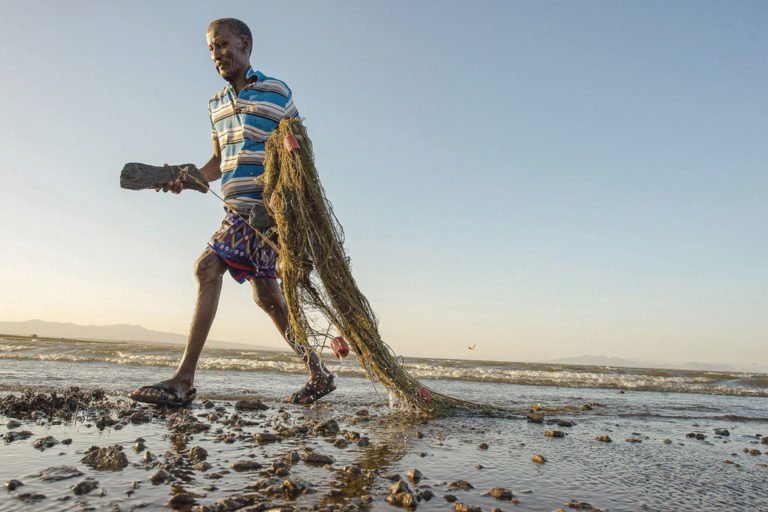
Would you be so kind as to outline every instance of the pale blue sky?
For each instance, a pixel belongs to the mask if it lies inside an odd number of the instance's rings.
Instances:
[[[3,184],[0,221],[4,244],[0,257],[0,320],[42,319],[87,324],[131,323],[159,330],[187,332],[195,291],[192,264],[223,215],[217,199],[191,192],[178,196],[120,190],[117,177],[125,161],[204,163],[210,155],[207,98],[222,86],[205,48],[204,32],[210,19],[230,15],[247,21],[255,34],[254,67],[288,82],[312,136],[323,183],[345,229],[355,277],[380,317],[382,334],[396,352],[408,355],[533,361],[588,353],[648,360],[696,361],[768,368],[768,60],[768,4],[764,2],[456,2],[312,2],[173,2],[0,2],[0,25],[5,41],[0,69],[0,178]],[[282,346],[269,320],[250,301],[249,288],[227,281],[212,338]]]

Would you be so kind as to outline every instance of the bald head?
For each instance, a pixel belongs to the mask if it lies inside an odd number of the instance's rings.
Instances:
[[[243,21],[233,18],[221,18],[211,21],[208,27],[208,31],[209,33],[218,28],[225,28],[231,31],[232,34],[247,41],[248,55],[250,56],[252,50],[253,40],[251,31],[247,25]]]

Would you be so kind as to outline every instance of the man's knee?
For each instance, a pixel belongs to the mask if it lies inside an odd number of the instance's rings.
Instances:
[[[225,268],[224,264],[221,261],[213,252],[205,252],[195,263],[194,272],[199,284],[204,285],[215,283],[220,280]]]
[[[284,302],[282,296],[280,289],[273,280],[270,280],[257,278],[252,281],[253,291],[253,296],[254,300],[259,307],[266,311],[281,307]]]

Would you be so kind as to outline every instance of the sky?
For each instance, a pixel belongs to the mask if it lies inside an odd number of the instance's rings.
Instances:
[[[186,333],[197,293],[192,266],[224,214],[215,197],[187,191],[180,195],[119,189],[119,173],[126,162],[203,164],[211,156],[207,99],[224,85],[207,54],[205,32],[210,20],[231,15],[247,22],[254,32],[253,67],[287,82],[311,136],[323,185],[346,232],[346,247],[357,283],[377,313],[383,338],[399,355],[535,362],[590,353],[648,361],[699,362],[768,369],[768,15],[768,3],[761,1],[534,2],[502,1],[327,1],[133,2],[0,0],[0,28],[5,38],[0,65],[0,236],[0,321],[44,320],[85,324],[139,324],[149,329]],[[284,347],[269,319],[252,303],[250,289],[227,278],[211,339]]]

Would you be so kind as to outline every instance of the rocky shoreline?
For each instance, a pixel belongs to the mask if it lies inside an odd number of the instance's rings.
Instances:
[[[492,466],[503,475],[504,451],[527,458],[531,474],[552,464],[552,459],[569,455],[567,449],[540,453],[533,441],[503,444],[504,428],[527,429],[539,442],[566,443],[577,421],[554,416],[534,405],[527,417],[501,419],[481,427],[455,420],[447,427],[439,421],[405,416],[380,405],[349,408],[324,400],[310,408],[260,400],[219,401],[203,400],[184,410],[149,407],[96,390],[71,389],[58,392],[8,394],[0,399],[0,418],[5,425],[2,447],[6,492],[0,498],[0,507],[15,510],[177,510],[206,512],[251,511],[337,511],[414,509],[467,511],[543,510],[534,490],[512,490],[505,478],[481,477]],[[768,449],[768,437],[754,437],[742,450],[742,457],[760,459]],[[730,432],[721,428],[712,433],[689,432],[686,440],[712,444],[707,439],[729,442]],[[562,510],[610,510],[596,503],[571,498],[560,501]],[[649,436],[635,431],[623,439],[629,445],[652,441]],[[605,432],[590,436],[596,448],[616,442]],[[572,417],[588,413],[599,404],[582,404],[569,410]],[[739,466],[737,453],[722,463]],[[433,478],[431,474],[451,475],[455,478]],[[456,470],[446,472],[445,464],[453,464]],[[659,446],[674,443],[666,437]],[[432,451],[418,451],[429,445]],[[461,436],[460,444],[451,436]]]

